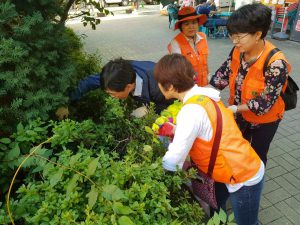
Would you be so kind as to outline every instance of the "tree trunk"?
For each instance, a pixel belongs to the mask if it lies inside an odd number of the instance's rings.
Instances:
[[[76,0],[68,0],[68,1],[65,6],[64,9],[62,16],[61,14],[60,22],[61,24],[65,24],[66,20],[67,20],[69,11],[71,7],[74,3]]]

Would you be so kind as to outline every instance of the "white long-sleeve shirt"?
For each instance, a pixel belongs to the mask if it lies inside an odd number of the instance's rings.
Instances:
[[[173,142],[169,144],[168,150],[163,158],[163,167],[167,170],[176,172],[177,168],[182,169],[183,164],[196,138],[200,138],[207,141],[211,140],[213,133],[212,126],[207,113],[205,109],[199,105],[195,104],[188,104],[183,106],[177,117],[177,122],[176,129],[174,137]],[[212,88],[198,87],[196,84],[192,89],[188,91],[183,100],[183,104],[184,103],[193,96],[198,95],[204,95],[209,97],[216,101],[220,101],[220,92]],[[251,186],[260,182],[263,177],[264,173],[264,165],[261,161],[261,167],[258,173],[254,177],[243,183],[236,184],[232,185],[227,185],[229,192],[233,192],[238,190],[244,185]]]

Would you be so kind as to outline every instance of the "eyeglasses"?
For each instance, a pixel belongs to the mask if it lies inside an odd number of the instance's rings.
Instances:
[[[249,35],[249,34],[249,33],[242,36],[238,36],[238,35],[234,37],[230,35],[229,34],[229,38],[230,38],[232,42],[237,41],[235,42],[240,43],[241,40],[245,37]]]

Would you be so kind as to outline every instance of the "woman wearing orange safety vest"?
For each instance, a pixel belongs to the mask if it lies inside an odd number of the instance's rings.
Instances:
[[[253,4],[243,6],[233,13],[228,21],[227,26],[234,47],[225,63],[216,71],[210,82],[211,85],[221,90],[227,86],[230,88],[229,107],[235,115],[238,124],[245,138],[250,141],[252,146],[265,164],[267,163],[267,154],[271,142],[276,132],[285,110],[285,105],[280,93],[285,91],[287,78],[291,68],[285,57],[280,51],[276,53],[269,59],[268,58],[275,46],[265,38],[271,23],[271,9],[261,4]]]
[[[202,87],[195,85],[193,79],[194,71],[192,66],[186,58],[179,54],[171,54],[163,57],[156,65],[154,71],[154,76],[158,83],[160,89],[166,99],[179,99],[183,104],[183,106],[178,114],[176,121],[177,121],[173,141],[169,144],[168,150],[163,158],[163,167],[169,171],[176,171],[177,168],[181,169],[185,160],[188,155],[201,171],[207,173],[213,145],[217,130],[216,122],[217,120],[217,112],[215,106],[219,108],[222,116],[222,126],[220,142],[212,174],[212,178],[216,181],[216,193],[218,205],[223,208],[229,195],[236,221],[240,225],[258,225],[258,214],[260,198],[263,186],[264,164],[251,146],[248,141],[244,139],[234,119],[232,112],[227,108],[223,104],[220,100],[220,92],[212,88]],[[228,192],[220,194],[217,189],[223,185]]]
[[[196,82],[199,86],[206,86],[208,83],[207,75],[208,77],[208,47],[205,33],[198,32],[199,26],[206,22],[206,15],[197,15],[193,7],[184,7],[178,11],[178,20],[175,25],[175,30],[179,28],[181,32],[169,43],[168,48],[169,53],[178,53],[184,55],[190,62],[193,66],[195,72],[195,76]]]

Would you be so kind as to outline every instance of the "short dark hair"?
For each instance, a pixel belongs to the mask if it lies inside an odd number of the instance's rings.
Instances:
[[[261,31],[262,33],[261,39],[265,38],[266,35],[269,29],[271,22],[271,20],[272,10],[263,4],[256,3],[254,4],[249,4],[242,7],[232,13],[232,14],[229,18],[227,23],[227,27],[229,34],[245,33],[249,33],[253,34],[257,32],[257,31]]]
[[[100,75],[100,83],[101,87],[105,90],[109,89],[113,91],[119,92],[124,91],[127,85],[130,84],[135,83],[136,75],[129,61],[121,58],[120,58],[109,61],[109,62],[104,66]]]
[[[172,84],[174,89],[180,93],[188,90],[193,87],[195,83],[194,78],[195,72],[191,64],[185,57],[180,54],[168,54],[161,58],[154,68],[154,76],[157,82],[162,86],[164,90],[168,90]]]

